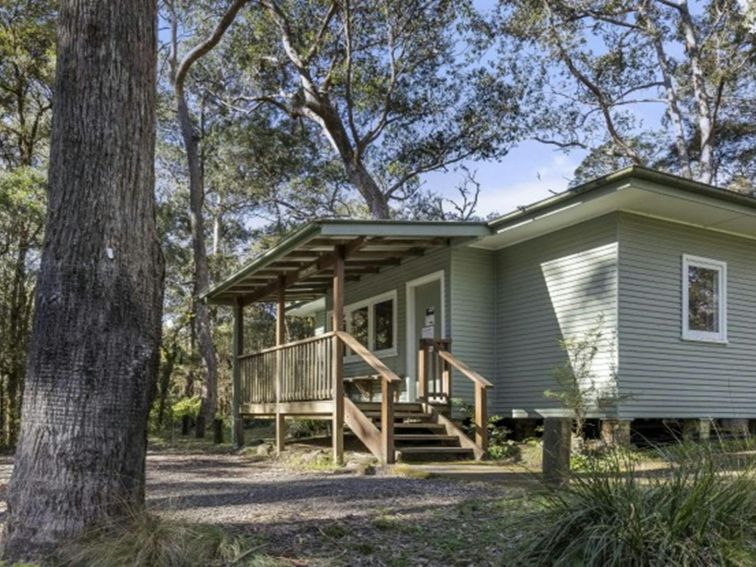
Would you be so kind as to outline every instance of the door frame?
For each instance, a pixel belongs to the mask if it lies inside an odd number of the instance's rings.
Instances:
[[[441,331],[443,336],[446,332],[446,310],[445,271],[444,269],[407,281],[405,287],[406,307],[405,311],[406,317],[406,373],[409,378],[411,369],[416,373],[418,339],[415,335],[415,309],[416,305],[415,296],[415,289],[420,286],[437,281],[440,281],[440,294],[441,300],[440,311]],[[409,401],[415,401],[417,396],[416,375],[413,380],[408,380],[407,391]]]

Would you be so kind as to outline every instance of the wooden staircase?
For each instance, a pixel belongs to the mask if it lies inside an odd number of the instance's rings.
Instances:
[[[404,462],[451,460],[469,460],[482,457],[482,453],[468,437],[452,422],[432,406],[421,403],[398,403],[393,404],[393,436],[396,460]],[[372,424],[377,432],[381,432],[381,402],[359,402],[354,405]],[[361,432],[355,431],[359,438]]]

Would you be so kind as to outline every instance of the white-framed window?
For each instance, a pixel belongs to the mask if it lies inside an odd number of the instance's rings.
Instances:
[[[682,339],[687,340],[723,343],[727,343],[727,266],[726,262],[685,254],[683,258],[682,281]]]
[[[352,304],[346,305],[344,309],[345,319],[345,330],[379,357],[397,356],[398,352],[397,319],[397,291],[393,290]],[[346,360],[351,362],[359,358],[347,351]],[[332,311],[328,311],[328,318],[329,329],[331,326]]]

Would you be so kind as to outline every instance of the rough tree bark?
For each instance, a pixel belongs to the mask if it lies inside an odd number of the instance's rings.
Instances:
[[[23,404],[21,433],[9,492],[3,556],[11,562],[39,558],[61,542],[108,516],[119,515],[127,507],[143,506],[147,414],[154,391],[160,341],[163,263],[155,223],[154,178],[157,0],[108,1],[104,0],[62,0],[60,5],[53,127],[49,175],[49,206]]]
[[[204,182],[200,154],[200,138],[188,105],[185,88],[186,78],[193,64],[215,47],[235,18],[239,11],[249,0],[234,0],[210,36],[194,48],[180,62],[178,56],[178,22],[173,3],[168,3],[171,16],[171,51],[170,55],[171,75],[177,107],[177,114],[187,159],[189,178],[191,235],[194,265],[195,294],[207,289],[210,282],[210,277],[205,234],[204,207]],[[204,436],[204,425],[214,419],[217,407],[217,361],[213,344],[209,310],[206,304],[195,296],[194,304],[199,349],[206,366],[206,370],[200,414],[197,424],[197,436]]]

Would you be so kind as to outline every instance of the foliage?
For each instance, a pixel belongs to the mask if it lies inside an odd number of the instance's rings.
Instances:
[[[544,497],[544,509],[521,518],[522,527],[527,527],[516,564],[560,566],[583,565],[587,567],[630,565],[647,566],[678,565],[697,566],[720,565],[749,565],[756,561],[756,479],[753,466],[753,457],[727,458],[712,447],[683,446],[673,452],[658,451],[668,467],[648,475],[638,469],[635,458],[624,452],[614,452],[597,459],[587,459],[587,472],[573,476],[567,486],[547,493]]]
[[[196,418],[199,414],[201,402],[201,398],[198,396],[194,396],[189,398],[185,397],[180,399],[172,405],[172,414],[176,419],[180,419],[186,416]]]
[[[272,566],[278,563],[254,552],[262,545],[249,537],[228,531],[219,526],[192,524],[162,518],[152,513],[141,511],[128,511],[126,517],[118,519],[92,529],[75,541],[63,546],[57,559],[66,565],[94,567],[151,567],[155,566],[174,567],[197,567],[230,565],[253,566]]]
[[[753,191],[755,130],[753,118],[756,74],[753,62],[753,9],[739,0],[704,0],[696,3],[637,0],[618,2],[611,0],[501,0],[494,15],[479,26],[500,60],[502,72],[514,70],[518,81],[526,84],[522,106],[531,110],[528,121],[529,133],[536,140],[584,156],[574,182],[584,181],[625,165],[638,164],[659,168],[707,182],[736,186],[747,185]]]
[[[582,439],[585,422],[590,412],[602,407],[609,407],[618,401],[619,397],[613,390],[614,384],[605,385],[598,382],[594,367],[597,358],[607,346],[605,337],[603,316],[600,316],[592,327],[584,333],[560,339],[559,344],[565,355],[565,361],[552,370],[552,377],[558,386],[558,390],[547,390],[543,393],[546,397],[558,400],[562,406],[573,414],[575,425],[575,434]],[[608,349],[613,357],[614,346],[611,342]]]
[[[418,191],[420,174],[445,168],[465,159],[490,159],[504,154],[518,135],[518,88],[492,74],[479,60],[466,58],[464,47],[470,7],[469,2],[383,0],[379,2],[265,2],[243,13],[248,23],[236,31],[231,61],[237,61],[245,74],[222,84],[222,104],[244,116],[265,108],[277,123],[295,122],[309,144],[315,140],[320,153],[319,164],[338,164],[341,179],[358,192],[373,216],[389,216],[388,201],[405,201]]]
[[[21,400],[25,378],[27,349],[31,330],[35,282],[41,248],[45,210],[45,177],[35,168],[23,166],[6,171],[0,170],[0,445],[14,447],[19,428]]]
[[[583,449],[581,452],[572,452],[570,460],[570,469],[574,472],[611,472],[618,457],[625,464],[629,463],[636,465],[640,464],[643,459],[642,455],[637,451],[619,446],[615,447],[602,444]]]
[[[55,55],[55,23],[57,2],[53,0],[6,0],[0,4],[0,168],[12,168],[22,166],[38,166],[44,162],[50,129],[51,102]]]
[[[328,431],[328,422],[324,420],[304,419],[293,419],[288,421],[286,426],[288,434],[294,439],[311,437],[324,434]]]
[[[46,197],[44,168],[46,160],[50,127],[51,87],[54,68],[55,22],[55,3],[51,0],[8,0],[0,4],[0,446],[14,447],[19,428],[21,399],[25,381],[27,348],[31,330],[35,281],[41,250]]]
[[[488,446],[487,455],[491,460],[516,462],[520,460],[521,456],[521,451],[519,445],[513,440],[507,438],[511,435],[511,431],[499,423],[504,419],[498,415],[490,416],[487,425],[488,431]]]

